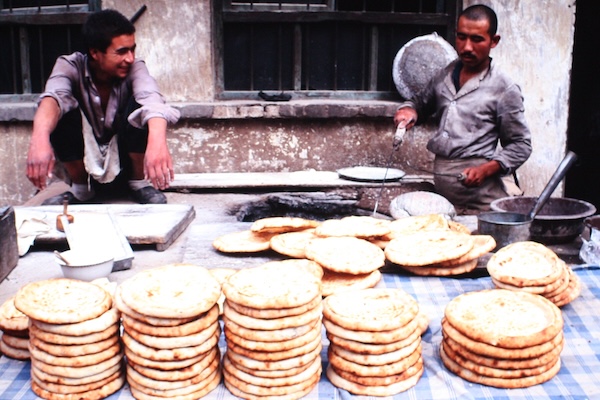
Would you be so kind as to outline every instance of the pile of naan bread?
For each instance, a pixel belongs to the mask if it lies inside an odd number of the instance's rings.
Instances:
[[[469,381],[485,385],[510,389],[527,387],[546,382],[557,374],[561,366],[560,357],[564,342],[563,329],[563,319],[560,309],[544,297],[528,293],[503,289],[493,289],[466,293],[456,297],[447,305],[442,322],[443,339],[440,349],[440,355],[443,363],[450,371]]]
[[[471,235],[465,227],[435,215],[388,221],[367,217],[349,217],[321,222],[297,218],[268,218],[254,222],[250,230],[222,236],[213,241],[214,248],[226,253],[258,252],[272,249],[290,258],[240,270],[225,268],[208,269],[193,264],[172,264],[136,273],[118,286],[107,281],[92,283],[58,278],[28,284],[0,307],[0,328],[5,332],[0,343],[4,354],[19,359],[31,358],[32,390],[44,399],[66,399],[86,393],[99,399],[120,390],[126,380],[135,399],[198,398],[213,390],[224,378],[224,385],[233,395],[243,398],[301,398],[313,389],[324,372],[332,384],[357,395],[391,396],[415,386],[422,374],[421,336],[429,324],[414,298],[400,289],[374,289],[381,278],[380,269],[387,261],[421,275],[454,275],[471,271],[481,256],[495,248],[495,241],[484,235]],[[573,300],[580,292],[579,280],[570,268],[545,246],[532,242],[519,242],[497,251],[488,262],[488,270],[497,289],[467,293],[452,300],[446,308],[442,325],[441,362],[452,372],[469,381],[504,388],[526,387],[546,381],[558,372],[563,343],[561,306]],[[322,371],[322,326],[329,340],[327,371]],[[217,342],[223,332],[227,349],[222,355]]]

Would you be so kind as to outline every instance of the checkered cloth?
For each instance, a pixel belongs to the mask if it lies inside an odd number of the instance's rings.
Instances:
[[[448,302],[462,293],[479,290],[493,288],[490,278],[486,276],[475,278],[450,278],[414,277],[401,273],[385,273],[378,287],[401,288],[415,297],[421,308],[430,319],[429,329],[423,336],[422,347],[425,369],[424,374],[413,388],[397,395],[394,399],[538,399],[542,398],[561,399],[591,399],[600,398],[600,266],[579,265],[572,268],[582,282],[582,295],[569,305],[563,307],[565,346],[561,355],[562,366],[558,374],[548,382],[528,388],[506,390],[470,383],[449,372],[443,365],[438,354],[441,338],[441,319]],[[30,363],[13,360],[3,356],[0,360],[0,399],[38,399],[30,388]],[[304,398],[311,399],[346,399],[354,396],[333,386],[323,373],[318,386]],[[235,399],[222,384],[204,398],[211,399]],[[127,385],[108,399],[133,399]],[[327,340],[323,333],[323,370],[327,365]],[[226,349],[223,334],[219,343],[222,353]]]

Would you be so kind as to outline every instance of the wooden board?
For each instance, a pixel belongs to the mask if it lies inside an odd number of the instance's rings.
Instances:
[[[100,221],[112,218],[118,228],[126,238],[129,244],[150,244],[155,245],[158,251],[164,251],[174,242],[194,219],[195,213],[193,206],[180,204],[149,205],[131,204],[88,204],[84,205],[70,205],[67,212],[74,216],[73,228],[80,225],[82,230],[89,234],[98,236],[98,230],[93,227]],[[35,207],[15,207],[15,212],[44,220],[52,228],[47,232],[36,237],[36,243],[46,243],[65,242],[66,238],[63,232],[56,230],[56,218],[63,210],[62,206],[39,206]]]

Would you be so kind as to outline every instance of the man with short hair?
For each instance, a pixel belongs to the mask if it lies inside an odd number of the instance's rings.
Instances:
[[[394,123],[400,127],[412,128],[418,120],[424,120],[430,115],[435,115],[439,129],[428,142],[427,149],[435,154],[434,169],[434,182],[436,191],[457,206],[468,209],[485,210],[493,200],[513,194],[503,178],[513,174],[531,155],[531,135],[524,117],[523,98],[520,89],[512,80],[493,65],[490,51],[501,41],[497,31],[497,17],[492,9],[483,5],[474,5],[466,9],[460,14],[457,27],[455,45],[459,58],[440,71],[417,96],[401,104],[394,117]]]
[[[166,197],[160,190],[167,189],[174,177],[172,159],[166,143],[167,124],[178,122],[179,112],[166,104],[155,80],[151,77],[143,60],[135,58],[135,28],[129,20],[117,11],[108,9],[91,14],[83,26],[82,33],[86,54],[78,52],[58,58],[41,96],[35,115],[27,159],[27,177],[40,190],[44,190],[55,166],[55,156],[63,163],[71,184],[69,191],[46,200],[42,204],[62,204],[64,198],[70,203],[93,203],[97,190],[114,181],[126,182],[132,197],[137,203],[166,204]]]

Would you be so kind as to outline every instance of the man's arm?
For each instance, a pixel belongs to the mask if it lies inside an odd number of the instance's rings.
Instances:
[[[144,159],[144,178],[149,180],[155,188],[162,190],[168,188],[174,177],[174,173],[171,155],[168,148],[166,139],[167,125],[167,121],[162,118],[152,118],[148,120],[148,141]]]
[[[50,142],[50,135],[55,128],[59,120],[61,111],[56,100],[51,97],[44,97],[41,101],[35,114],[33,124],[33,129],[27,157],[27,177],[38,189],[42,190],[46,188],[47,184],[47,179],[52,177],[52,173],[55,162],[54,152]]]

